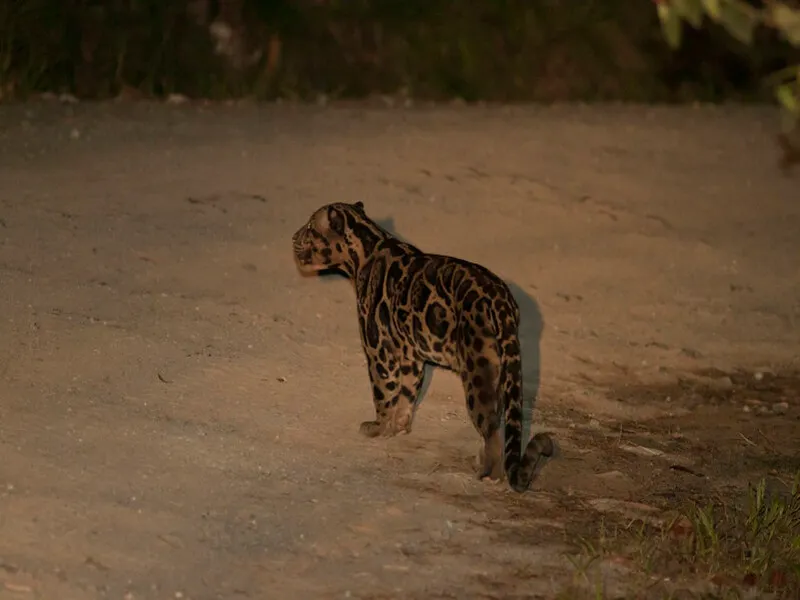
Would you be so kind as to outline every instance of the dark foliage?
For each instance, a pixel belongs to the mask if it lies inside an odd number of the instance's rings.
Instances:
[[[714,27],[689,34],[680,50],[672,53],[664,42],[653,6],[650,1],[494,0],[470,2],[459,0],[0,0],[0,95],[9,99],[37,91],[67,91],[82,97],[99,98],[117,95],[122,91],[155,95],[174,93],[215,98],[249,95],[265,98],[280,96],[308,98],[321,94],[350,97],[381,93],[437,99],[459,97],[469,100],[510,101],[535,100],[662,100],[745,98],[769,95],[761,79],[797,56],[794,50],[766,33],[756,49],[744,48]],[[209,32],[214,21],[225,21],[231,34],[226,45]]]

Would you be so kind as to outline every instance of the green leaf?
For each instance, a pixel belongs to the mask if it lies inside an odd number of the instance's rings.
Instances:
[[[662,2],[657,5],[658,14],[661,24],[663,33],[668,44],[674,49],[680,47],[681,37],[681,23],[679,15],[672,8],[669,4]]]
[[[794,46],[800,46],[800,10],[794,9],[782,3],[776,2],[770,5],[770,14],[772,21],[777,29],[781,32],[787,41]]]
[[[778,101],[784,108],[794,114],[800,113],[800,101],[795,93],[794,86],[788,84],[784,84],[776,87],[775,94]]]
[[[719,20],[720,16],[721,9],[720,0],[702,0],[702,4],[705,11],[712,19],[716,21]]]
[[[775,71],[764,77],[764,80],[766,84],[774,86],[787,81],[796,81],[798,86],[800,86],[800,65],[791,65]]]
[[[744,2],[740,0],[728,0],[721,5],[720,16],[720,21],[723,26],[735,39],[747,45],[752,43],[754,29],[758,23],[759,19],[759,14],[757,10]]]
[[[701,28],[703,16],[703,0],[672,0],[671,4],[680,17],[686,20],[693,28],[697,29]]]

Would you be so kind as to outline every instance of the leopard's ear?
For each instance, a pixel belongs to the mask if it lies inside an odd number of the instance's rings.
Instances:
[[[344,236],[345,224],[345,218],[343,213],[335,207],[329,207],[328,212],[328,220],[330,229],[340,236]]]
[[[364,203],[361,201],[357,201],[354,205],[357,209],[363,212],[364,210]]]

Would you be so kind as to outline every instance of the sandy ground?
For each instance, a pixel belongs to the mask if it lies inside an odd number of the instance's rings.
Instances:
[[[613,515],[662,514],[693,494],[728,493],[763,475],[785,479],[800,468],[800,327],[800,173],[786,177],[776,168],[778,116],[768,109],[607,107],[382,109],[231,106],[223,107],[38,103],[1,108],[0,120],[0,598],[84,599],[105,598],[554,598],[576,579],[569,556],[579,536]],[[435,370],[410,436],[369,440],[358,435],[358,424],[372,415],[369,385],[358,338],[353,292],[345,279],[299,277],[290,254],[290,236],[321,203],[361,199],[372,215],[424,249],[479,261],[513,283],[522,307],[526,396],[540,389],[531,427],[554,432],[563,450],[525,496],[476,480],[472,461],[478,446],[455,375]],[[622,564],[601,569],[609,597],[620,596],[633,579]]]

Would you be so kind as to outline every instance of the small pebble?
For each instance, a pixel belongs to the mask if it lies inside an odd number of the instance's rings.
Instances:
[[[716,380],[717,386],[721,389],[727,390],[728,389],[732,389],[734,386],[733,382],[729,376],[723,376]]]
[[[789,408],[788,402],[780,402],[773,405],[772,408],[773,413],[778,415],[782,415],[787,413]]]
[[[188,102],[188,98],[181,94],[172,93],[166,98],[166,103],[172,105],[180,105]]]

